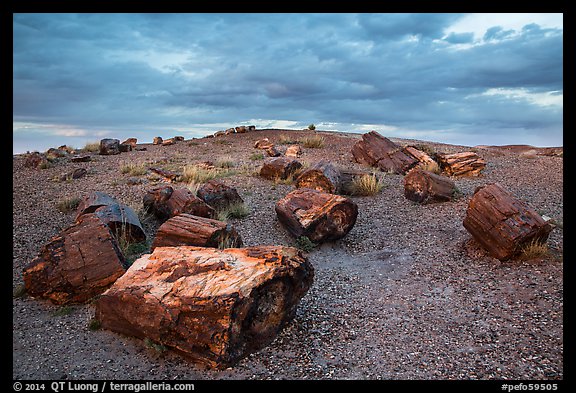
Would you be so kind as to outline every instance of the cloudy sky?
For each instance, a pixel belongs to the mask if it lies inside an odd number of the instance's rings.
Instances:
[[[106,137],[118,138],[137,137],[140,142],[151,142],[154,136],[200,137],[231,126],[254,124],[258,128],[303,128],[313,122],[318,129],[348,132],[378,131],[383,135],[474,146],[481,144],[531,144],[537,146],[562,146],[563,140],[563,14],[232,14],[13,14],[13,152],[18,153],[69,144],[77,148]]]

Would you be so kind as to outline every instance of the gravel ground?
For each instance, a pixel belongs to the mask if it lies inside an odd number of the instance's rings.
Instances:
[[[314,284],[299,305],[296,317],[269,346],[243,359],[234,367],[219,371],[203,369],[169,350],[160,353],[140,340],[103,330],[92,331],[87,327],[94,311],[90,304],[62,308],[45,301],[24,296],[13,297],[13,379],[201,380],[206,379],[355,379],[418,380],[508,379],[563,380],[563,158],[527,154],[491,147],[476,147],[476,152],[488,162],[481,177],[454,179],[461,193],[455,201],[422,206],[403,198],[403,176],[380,173],[386,187],[376,196],[353,198],[360,208],[357,223],[347,236],[336,242],[324,244],[307,254],[316,271]],[[252,212],[247,218],[231,220],[247,245],[295,243],[277,221],[273,204],[293,188],[289,185],[274,183],[254,175],[263,161],[250,159],[255,141],[264,137],[278,143],[281,134],[295,140],[311,132],[280,130],[270,130],[212,138],[201,138],[168,146],[138,145],[148,149],[111,156],[94,155],[92,163],[61,162],[48,169],[25,169],[23,155],[13,156],[13,289],[22,288],[22,270],[38,253],[42,245],[73,222],[74,213],[59,213],[56,203],[72,196],[82,197],[92,191],[104,191],[138,210],[145,192],[157,183],[151,174],[139,176],[141,184],[129,184],[130,174],[121,174],[120,167],[127,163],[152,163],[172,169],[203,161],[233,161],[236,174],[222,180],[236,187]],[[549,237],[549,255],[534,260],[501,262],[482,253],[461,224],[475,187],[496,181],[558,224]],[[305,149],[301,161],[309,164],[326,157],[345,169],[369,169],[351,161],[350,148],[360,135],[317,132],[325,137],[324,148]],[[424,143],[438,152],[467,151],[469,147],[392,138],[398,144]],[[89,170],[85,177],[69,181],[55,181],[55,177],[79,167]],[[152,219],[144,223],[151,240],[159,223]]]

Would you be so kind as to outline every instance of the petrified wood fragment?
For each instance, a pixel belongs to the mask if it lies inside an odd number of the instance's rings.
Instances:
[[[274,157],[265,159],[264,163],[260,171],[260,176],[269,179],[273,179],[277,178],[282,180],[286,179],[293,174],[303,166],[299,161],[286,157]]]
[[[295,182],[295,188],[308,188],[333,194],[338,192],[340,187],[340,170],[328,161],[322,160],[301,172]]]
[[[552,227],[549,223],[545,222],[541,216],[527,204],[514,196],[497,183],[493,183],[482,187],[478,187],[469,203],[463,225],[478,243],[494,257],[501,260],[506,260],[521,252],[522,247],[534,240],[543,243],[547,240]]]
[[[169,182],[173,182],[176,181],[179,175],[178,173],[158,167],[148,167],[149,170],[154,173],[162,177],[165,181]]]
[[[391,171],[398,174],[404,174],[419,162],[416,159],[404,153],[401,147],[397,145],[393,142],[374,131],[362,135],[362,139],[354,144],[351,151],[355,161],[362,164],[366,164],[378,168],[383,171]]]
[[[300,145],[290,145],[287,149],[284,156],[289,157],[299,158],[302,154],[302,149]]]
[[[153,138],[153,145],[161,145],[163,141],[163,138],[159,136]]]
[[[441,169],[443,171],[450,176],[478,176],[480,173],[486,166],[486,162],[474,152],[460,152],[462,153],[446,154],[441,153],[436,155]]]
[[[80,202],[76,211],[76,215],[75,220],[77,221],[80,216],[87,213],[93,213],[99,208],[103,206],[111,205],[120,203],[115,198],[103,192],[99,191],[94,191],[84,197]]]
[[[450,178],[417,168],[414,168],[408,172],[404,178],[404,194],[407,199],[423,204],[449,201],[453,198],[456,188],[455,184]]]
[[[348,198],[311,189],[301,188],[293,191],[277,202],[275,208],[278,219],[289,232],[295,237],[306,236],[314,242],[320,242],[339,239],[345,236],[352,228],[356,222],[358,208],[355,202]]]
[[[232,225],[225,222],[196,216],[184,213],[182,213],[167,220],[159,227],[154,241],[151,246],[152,250],[157,247],[164,246],[177,246],[184,245],[219,248],[226,247],[242,247],[242,239]]]
[[[187,213],[202,217],[211,218],[215,218],[215,210],[195,195],[193,192],[186,188],[181,188],[175,189],[167,184],[148,191],[143,198],[143,204],[146,209],[160,219],[165,220],[181,213]]]
[[[240,204],[244,202],[234,187],[229,186],[222,182],[214,179],[212,179],[203,184],[197,191],[197,196],[213,208],[217,210],[221,210],[235,204]]]
[[[425,152],[420,150],[413,146],[404,146],[404,152],[419,161],[417,166],[424,170],[435,173],[440,173],[440,168],[437,162],[429,155]]]
[[[99,150],[99,154],[102,155],[113,155],[120,154],[120,141],[117,139],[105,138],[100,141]]]
[[[39,254],[22,272],[27,293],[34,297],[46,298],[56,304],[77,303],[82,303],[103,292],[119,277],[125,272],[124,258],[115,239],[107,226],[94,214],[84,214],[77,222],[60,233],[43,246]]]
[[[233,365],[243,357],[269,344],[283,327],[294,317],[298,303],[312,285],[314,272],[313,267],[296,248],[273,246],[261,246],[245,248],[216,249],[187,246],[174,247],[157,247],[152,254],[148,254],[135,261],[125,274],[95,302],[96,309],[95,316],[103,328],[131,336],[153,340],[188,356],[195,361],[211,367],[223,368]]]
[[[108,226],[111,231],[119,240],[121,239],[129,243],[136,242],[142,242],[146,240],[146,235],[138,216],[134,210],[128,206],[123,204],[109,204],[111,205],[102,206],[96,209],[94,214],[104,223]]]

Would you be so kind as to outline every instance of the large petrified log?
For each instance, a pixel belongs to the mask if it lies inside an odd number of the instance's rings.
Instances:
[[[119,277],[125,272],[125,261],[116,241],[109,229],[95,214],[84,214],[77,222],[60,233],[43,246],[39,254],[22,272],[27,293],[34,297],[46,298],[57,304],[76,303],[82,303],[103,292]]]
[[[227,185],[221,181],[212,179],[200,186],[197,192],[197,196],[213,208],[217,210],[222,210],[234,204],[240,204],[244,202],[235,188]]]
[[[552,227],[549,223],[545,222],[539,214],[524,202],[515,197],[498,183],[493,183],[485,186],[478,187],[469,203],[463,225],[476,241],[494,257],[501,260],[506,260],[520,253],[523,247],[533,241],[537,241],[543,243],[547,240]]]
[[[438,202],[443,202],[452,200],[456,189],[455,183],[450,178],[417,168],[414,168],[408,172],[404,178],[404,194],[407,199],[423,204]]]
[[[404,174],[419,162],[416,159],[404,153],[401,147],[397,145],[393,142],[374,131],[362,135],[362,139],[354,144],[351,151],[355,161],[362,164],[366,164],[378,168],[383,171],[392,171],[398,174]]]
[[[340,186],[340,170],[330,162],[325,160],[321,160],[310,167],[301,172],[295,182],[295,188],[308,188],[333,194],[338,193]]]
[[[223,368],[233,365],[243,357],[269,344],[283,327],[294,317],[298,303],[313,283],[314,268],[299,250],[290,247],[272,246],[261,246],[245,248],[216,249],[187,246],[175,247],[157,247],[152,254],[148,254],[135,261],[125,274],[95,302],[95,318],[100,321],[103,328],[160,343],[190,357],[195,361],[211,367]]]
[[[294,237],[306,236],[313,242],[320,242],[339,239],[345,236],[355,225],[359,207],[351,199],[341,196],[306,188],[301,188],[293,191],[277,202],[275,208],[279,221]]]
[[[142,242],[146,240],[146,235],[138,216],[134,210],[128,206],[123,204],[109,204],[111,205],[102,206],[96,209],[94,214],[105,224],[106,224],[117,239],[130,243],[135,242]]]
[[[186,188],[181,188],[175,189],[167,184],[148,191],[143,198],[143,204],[146,209],[160,219],[165,220],[181,213],[187,213],[202,217],[211,218],[215,218],[215,210],[195,195],[193,192]]]
[[[84,197],[80,202],[77,208],[75,220],[77,221],[79,217],[85,214],[90,213],[94,213],[97,209],[101,207],[110,205],[119,204],[118,200],[106,193],[99,191],[94,191]]]
[[[177,246],[184,245],[219,248],[238,247],[243,247],[242,239],[232,225],[225,222],[196,216],[184,213],[178,215],[167,220],[159,227],[154,241],[151,246],[152,250],[157,247],[164,246]]]
[[[277,178],[283,180],[294,174],[294,173],[303,166],[299,161],[286,157],[274,157],[265,159],[264,163],[260,171],[260,176],[269,179],[273,179]]]
[[[474,152],[459,152],[461,153],[446,154],[440,153],[436,154],[441,170],[445,172],[450,176],[478,176],[485,167],[486,166],[486,162]]]
[[[414,147],[409,145],[403,148],[405,153],[412,156],[420,162],[416,165],[420,168],[427,171],[435,173],[440,173],[440,168],[437,162],[429,155],[425,152]]]

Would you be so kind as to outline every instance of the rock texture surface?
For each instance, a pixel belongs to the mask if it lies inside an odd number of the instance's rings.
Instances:
[[[417,168],[414,168],[406,174],[404,178],[404,194],[407,199],[423,204],[438,202],[444,202],[452,200],[456,191],[456,187],[454,182],[450,178]]]
[[[219,250],[209,248],[183,247],[161,247],[135,261],[126,274],[96,301],[96,319],[100,321],[103,328],[141,338],[146,338],[174,349],[209,367],[223,368],[234,364],[248,354],[269,344],[288,321],[294,317],[298,303],[312,285],[314,272],[313,267],[298,250],[288,247],[268,246]]]
[[[186,188],[174,188],[168,185],[164,185],[147,191],[143,198],[143,205],[159,219],[164,220],[182,213],[187,213],[208,218],[215,218],[215,210],[195,195],[193,192]]]

